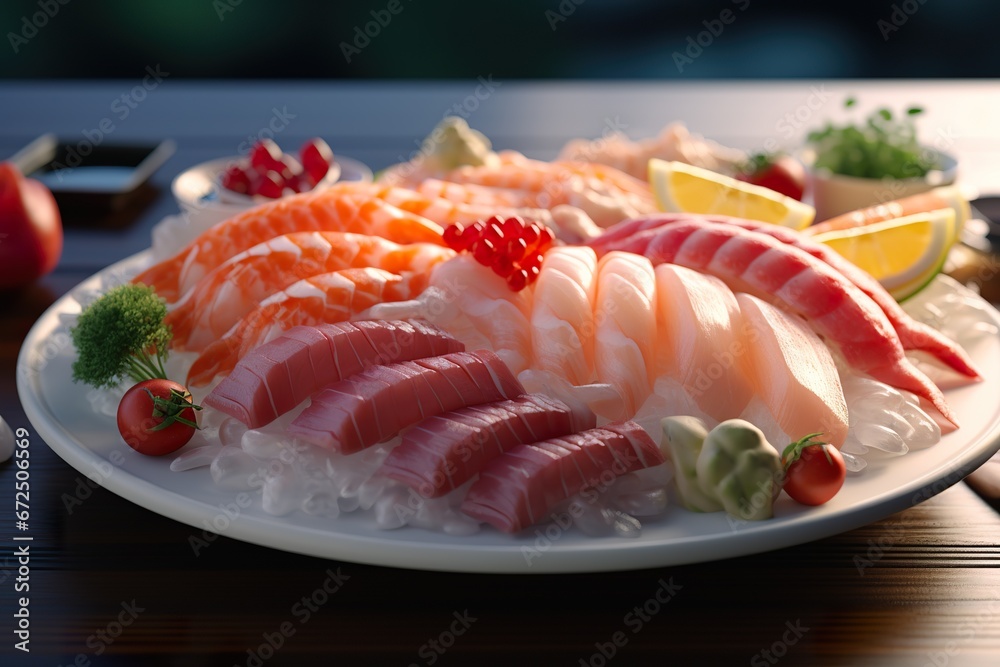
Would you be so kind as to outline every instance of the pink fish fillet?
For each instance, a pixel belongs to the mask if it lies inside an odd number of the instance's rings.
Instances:
[[[599,254],[612,250],[641,245],[657,230],[669,225],[692,220],[701,220],[738,226],[745,229],[770,235],[783,243],[796,247],[825,262],[840,272],[878,304],[894,327],[904,348],[908,350],[921,350],[935,357],[959,373],[972,378],[978,378],[979,374],[972,361],[962,348],[935,329],[910,317],[893,297],[870,275],[830,248],[792,229],[767,223],[723,216],[701,216],[689,214],[663,214],[625,221],[610,229],[591,244]]]
[[[299,326],[248,353],[204,400],[204,404],[228,414],[252,428],[266,425],[330,383],[349,377],[371,366],[440,355],[464,350],[464,345],[446,333],[423,321],[358,321]]]
[[[773,236],[752,231],[736,225],[699,219],[689,219],[631,236],[615,244],[621,249],[645,255],[654,263],[673,263],[717,276],[737,292],[749,293],[803,316],[814,330],[839,350],[850,366],[892,386],[910,391],[928,400],[948,421],[957,426],[954,415],[939,389],[921,372],[907,360],[898,336],[882,309],[848,278],[825,262],[797,247],[783,243]]]
[[[377,304],[411,298],[426,287],[426,277],[422,274],[397,275],[377,268],[366,267],[347,269],[310,277],[297,282],[263,300],[256,308],[246,315],[223,336],[206,347],[190,367],[186,384],[190,386],[205,386],[216,376],[230,372],[243,357],[256,347],[276,338],[294,326],[346,321]]]
[[[564,403],[541,394],[526,394],[515,399],[468,407],[427,418],[404,433],[401,444],[392,450],[380,469],[381,474],[406,484],[425,497],[437,497],[457,488],[477,474],[492,459],[518,445],[566,435],[594,427],[596,423],[595,415],[587,409],[574,411]]]
[[[289,426],[288,432],[304,440],[346,454],[353,453],[395,436],[403,429],[431,416],[472,405],[516,398],[526,392],[499,357],[487,350],[461,352],[373,367],[329,385],[313,396],[311,404]]]
[[[518,446],[490,461],[470,488],[461,508],[464,513],[508,533],[513,533],[546,519],[553,507],[563,500],[588,488],[608,484],[609,480],[633,471],[662,464],[664,459],[659,447],[637,423],[628,421],[611,423],[571,435]]]

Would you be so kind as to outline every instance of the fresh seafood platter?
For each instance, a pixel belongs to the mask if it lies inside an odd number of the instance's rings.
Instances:
[[[949,247],[958,240],[968,206],[946,191],[900,201],[894,210],[816,222],[809,204],[728,177],[745,156],[671,124],[658,138],[570,142],[552,162],[492,149],[486,138],[451,118],[428,138],[429,150],[364,182],[343,182],[271,198],[210,226],[179,215],[160,222],[150,249],[94,275],[53,306],[26,339],[19,366],[19,390],[28,416],[53,448],[74,466],[125,498],[192,525],[192,549],[209,548],[216,534],[315,555],[414,568],[521,572],[625,569],[720,558],[790,545],[863,525],[933,495],[990,457],[1000,445],[996,381],[985,372],[1000,362],[997,312],[972,291],[921,263],[876,276],[842,244],[859,230],[871,247],[898,217]],[[699,205],[697,189],[706,183],[727,195]],[[69,407],[59,397],[86,385],[87,402]]]

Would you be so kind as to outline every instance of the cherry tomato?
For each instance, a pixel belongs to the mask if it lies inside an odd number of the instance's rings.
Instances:
[[[0,290],[28,283],[52,271],[60,258],[63,242],[63,231],[61,217],[54,198],[46,186],[36,180],[24,177],[16,166],[9,162],[0,162]]]
[[[843,458],[838,450],[830,444],[822,443],[813,443],[811,439],[820,434],[812,434],[788,446],[782,456],[782,462],[785,469],[784,491],[797,502],[807,505],[820,505],[826,503],[837,494],[843,485],[846,477],[846,468]]]
[[[119,431],[127,444],[140,453],[153,456],[165,455],[175,451],[187,443],[195,433],[195,409],[201,409],[191,403],[191,398],[185,387],[173,381],[158,378],[143,381],[130,388],[122,398],[117,411],[117,422]]]
[[[768,188],[797,200],[801,201],[804,195],[806,182],[806,173],[802,164],[794,158],[787,155],[772,156],[756,155],[749,161],[742,172],[737,174],[737,178],[752,184]]]

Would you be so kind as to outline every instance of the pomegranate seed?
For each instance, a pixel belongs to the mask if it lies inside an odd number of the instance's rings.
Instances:
[[[277,199],[282,196],[284,189],[284,181],[278,173],[273,171],[269,171],[262,175],[257,185],[256,194],[273,199]]]
[[[523,269],[518,269],[513,272],[507,277],[506,281],[509,287],[514,291],[520,291],[526,287],[528,280],[528,272]]]
[[[460,223],[456,223],[447,227],[443,233],[443,239],[448,246],[454,250],[459,251],[463,249],[462,244],[462,236],[465,231],[464,226]]]
[[[251,186],[251,181],[250,177],[244,169],[238,165],[233,164],[224,171],[220,180],[222,187],[234,192],[241,194],[248,194]]]
[[[282,155],[279,159],[275,169],[288,184],[302,173],[302,166],[293,157],[286,155]]]
[[[282,152],[276,143],[273,140],[265,139],[258,142],[251,148],[250,155],[250,165],[256,172],[263,175],[270,170],[278,171],[280,173],[283,166],[281,162]]]
[[[334,155],[328,144],[322,138],[312,138],[305,143],[300,149],[299,154],[303,169],[317,182],[324,178],[334,160]]]
[[[310,179],[306,173],[301,173],[285,181],[287,187],[297,193],[309,192],[315,187],[315,183]]]

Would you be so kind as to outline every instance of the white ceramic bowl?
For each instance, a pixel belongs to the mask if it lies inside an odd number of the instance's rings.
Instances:
[[[225,157],[199,164],[179,174],[172,183],[172,192],[182,211],[201,229],[240,213],[252,207],[273,200],[258,196],[252,197],[228,191],[220,186],[221,175],[230,164],[246,158],[234,157]],[[357,181],[370,182],[373,178],[372,170],[359,161],[337,155],[335,161],[326,177],[317,184],[313,191],[320,190],[340,181]]]
[[[921,178],[897,179],[879,179],[861,178],[834,174],[828,171],[810,169],[810,184],[815,208],[817,221],[822,221],[846,212],[927,191],[936,187],[954,183],[957,175],[957,161],[950,155],[929,149],[936,156],[943,169],[930,171],[927,175]],[[804,157],[807,165],[812,163],[811,155],[807,153]]]

